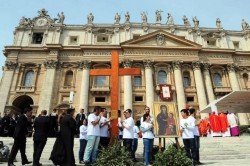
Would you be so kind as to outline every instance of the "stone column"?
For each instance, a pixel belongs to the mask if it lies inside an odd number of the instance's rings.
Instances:
[[[0,86],[0,111],[2,114],[3,115],[5,107],[6,106],[9,95],[10,87],[11,89],[12,81],[14,76],[14,72],[17,65],[17,63],[9,61],[6,61],[5,63],[4,70]]]
[[[212,82],[211,77],[209,70],[209,66],[211,66],[207,63],[203,63],[203,68],[204,66],[203,70],[204,68],[203,72],[205,84],[207,94],[209,103],[210,103],[215,100],[215,96],[214,94]]]
[[[229,76],[230,83],[231,85],[232,91],[239,91],[240,89],[239,83],[238,82],[237,77],[235,72],[236,66],[235,64],[228,64],[227,67],[228,72]],[[249,125],[249,121],[246,113],[238,113],[238,114],[240,125]]]
[[[47,110],[49,113],[51,110],[51,106],[53,98],[54,83],[55,79],[57,64],[58,66],[58,61],[54,60],[48,60],[44,62],[44,66],[46,69],[46,71],[42,87],[41,93],[39,99],[39,106],[37,114],[41,114],[39,113],[43,110]]]
[[[125,75],[124,78],[124,110],[129,109],[129,108],[133,110],[133,103],[132,88],[132,84],[131,75]],[[123,63],[124,68],[131,68],[132,64],[132,61],[130,60],[125,60]]]
[[[173,66],[175,82],[175,88],[177,97],[178,111],[180,118],[181,116],[179,112],[180,110],[181,112],[181,110],[186,108],[186,100],[184,91],[183,82],[182,74],[181,69],[181,62],[179,61],[173,61]]]
[[[80,94],[79,109],[83,108],[86,114],[87,112],[88,114],[88,109],[89,93],[89,70],[91,65],[91,61],[89,61],[85,60],[85,61],[78,62],[80,69],[82,69],[82,76],[81,87]]]
[[[145,76],[146,92],[146,105],[151,109],[149,110],[153,110],[154,94],[153,77],[152,64],[154,63],[150,60],[144,60],[143,63],[144,63],[145,71]],[[152,112],[153,111],[149,112],[152,113]]]
[[[207,105],[207,100],[205,90],[204,84],[201,72],[201,71],[200,67],[201,69],[200,62],[198,61],[192,63],[194,74],[196,87],[198,100],[199,105],[199,109],[201,110],[205,108]],[[203,113],[201,114],[202,118],[210,116],[206,113]]]

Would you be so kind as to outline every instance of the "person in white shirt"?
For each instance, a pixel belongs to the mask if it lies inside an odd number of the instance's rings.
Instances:
[[[85,163],[83,161],[83,155],[86,147],[87,141],[87,119],[84,119],[81,126],[80,127],[79,132],[80,130],[79,139],[80,143],[79,156],[79,163],[81,164]]]
[[[182,119],[180,119],[180,131],[182,135],[184,147],[186,151],[187,156],[193,161],[193,165],[196,165],[196,160],[195,162],[196,157],[195,146],[194,134],[193,131],[195,127],[195,125],[194,121],[189,118],[188,119],[189,113],[190,112],[186,109],[182,109],[181,111]]]
[[[135,153],[137,149],[138,145],[138,140],[139,134],[140,130],[139,132],[140,121],[138,121],[140,120],[136,121],[136,126],[135,124],[133,129],[134,133],[134,138],[132,144],[132,151],[133,161],[136,162],[137,162],[137,161],[135,157]]]
[[[122,140],[123,134],[123,129],[122,124],[121,120],[122,122],[121,117],[121,110],[118,110],[118,122],[117,126],[118,124],[119,134],[119,140]]]
[[[150,156],[152,156],[152,147],[151,145],[153,144],[154,136],[153,132],[154,126],[150,121],[151,118],[149,114],[144,114],[143,117],[143,123],[141,125],[141,130],[143,134],[144,153],[144,159],[146,166],[151,166],[150,163],[151,161]]]
[[[132,117],[131,118],[132,112],[132,110],[130,109],[126,109],[124,112],[125,119],[123,121],[122,119],[123,133],[123,145],[127,150],[128,151],[131,153],[132,151],[132,142],[134,138],[134,130],[133,132],[134,125],[134,121]],[[131,156],[132,158],[132,153]]]
[[[101,111],[101,107],[97,106],[94,109],[93,113],[91,113],[88,117],[87,137],[87,142],[86,149],[84,155],[84,163],[89,164],[90,162],[94,162],[96,161],[97,153],[98,148],[100,139],[100,129],[99,124],[100,120],[103,115]]]
[[[188,117],[195,125],[193,132],[194,136],[195,144],[196,155],[196,159],[195,160],[198,165],[202,165],[203,163],[200,162],[199,150],[200,146],[200,136],[199,129],[198,127],[201,121],[201,120],[196,118],[196,113],[194,108],[190,108],[189,111],[189,117]]]
[[[107,118],[107,112],[105,109],[103,112],[103,116],[100,121],[100,143],[99,147],[100,145],[99,149],[101,149],[101,147],[105,147],[104,148],[108,146],[110,139],[109,130],[110,124],[110,120],[111,119]]]

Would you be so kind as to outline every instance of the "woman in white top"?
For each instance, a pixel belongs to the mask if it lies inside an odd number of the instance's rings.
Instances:
[[[84,118],[83,123],[80,127],[79,129],[80,131],[80,135],[79,139],[80,143],[79,156],[79,163],[81,164],[85,163],[83,161],[83,155],[86,147],[87,141],[87,119],[85,119]]]
[[[195,121],[190,118],[188,118],[189,114],[189,111],[186,109],[182,109],[181,111],[182,119],[180,119],[180,131],[182,135],[184,147],[186,151],[187,156],[193,161],[193,165],[196,165],[196,156],[195,143],[194,134],[193,132],[195,128]]]
[[[137,121],[136,122],[133,129],[134,133],[134,138],[132,144],[132,153],[133,161],[136,162],[137,162],[136,158],[135,157],[135,153],[137,149],[138,145],[138,140],[139,134],[140,130],[139,132],[140,121],[139,120]]]
[[[151,122],[150,124],[150,118],[151,118],[149,114],[144,114],[143,117],[143,121],[141,125],[141,130],[143,134],[144,151],[144,159],[146,166],[151,166],[150,163],[150,157],[152,154],[152,147],[151,145],[153,144],[154,136],[153,132],[154,126]]]

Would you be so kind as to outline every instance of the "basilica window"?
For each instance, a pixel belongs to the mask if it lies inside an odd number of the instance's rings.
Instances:
[[[32,44],[41,44],[43,39],[43,33],[33,33],[32,40]]]
[[[215,87],[221,87],[222,85],[222,79],[220,74],[218,73],[214,73],[213,76],[214,83]]]
[[[69,43],[70,44],[72,44],[73,45],[78,43],[78,37],[76,36],[70,36]]]
[[[73,82],[73,71],[69,70],[71,71],[67,71],[65,75],[64,87],[65,86],[71,86]]]
[[[25,74],[25,78],[24,81],[23,86],[27,87],[31,87],[33,82],[34,76],[34,71],[29,71]]]
[[[240,49],[240,46],[239,41],[233,41],[234,49]]]
[[[158,79],[158,84],[166,84],[167,82],[167,75],[165,71],[161,70],[158,72],[158,77],[157,81]]]
[[[96,86],[98,87],[102,87],[106,86],[106,76],[97,76],[96,79]]]
[[[98,34],[97,39],[98,44],[99,42],[102,43],[107,43],[109,38],[108,35],[99,35]]]
[[[184,71],[186,72],[183,72],[183,77],[184,87],[190,87],[191,86],[191,82],[190,79],[191,81],[190,77],[190,73],[188,71]]]
[[[245,73],[241,76],[243,76],[243,80],[244,82],[245,88],[248,88],[248,84],[249,76],[247,73]]]
[[[133,81],[134,86],[142,86],[142,80],[141,76],[134,76],[134,83]]]

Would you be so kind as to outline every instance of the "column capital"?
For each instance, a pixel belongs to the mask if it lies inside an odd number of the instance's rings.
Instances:
[[[133,61],[129,59],[124,59],[126,60],[122,61],[122,64],[124,68],[131,68],[132,64]]]
[[[152,68],[153,62],[152,60],[148,59],[147,60],[143,60],[144,67],[147,68]]]
[[[91,61],[87,60],[83,60],[85,61],[78,61],[77,63],[80,69],[89,69],[91,66]]]
[[[17,67],[17,63],[15,62],[10,61],[6,61],[5,64],[5,69],[8,70],[13,70]]]
[[[173,61],[172,64],[174,70],[181,69],[181,67],[182,61]]]
[[[202,63],[204,71],[209,71],[211,64],[207,63]]]
[[[58,61],[54,60],[47,60],[44,62],[44,66],[48,69],[49,68],[56,68],[58,64]]]
[[[201,62],[199,61],[196,61],[192,62],[193,71],[194,70],[200,70],[201,64]]]
[[[235,70],[236,70],[238,66],[234,63],[230,64],[227,64],[227,71],[230,72],[235,72]]]

